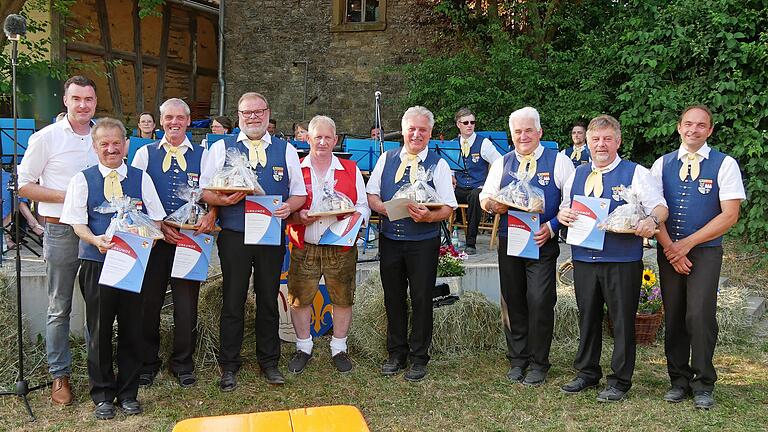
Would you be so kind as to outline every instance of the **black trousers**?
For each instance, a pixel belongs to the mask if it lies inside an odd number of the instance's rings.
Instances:
[[[608,312],[613,324],[614,347],[611,362],[612,373],[607,376],[607,384],[627,392],[631,387],[631,382],[635,364],[636,348],[634,326],[638,305],[643,267],[642,261],[622,263],[590,263],[574,261],[574,277],[575,291],[579,314],[580,341],[574,365],[580,377],[589,382],[598,382],[602,376],[600,361],[602,341],[603,304],[607,305]]]
[[[550,367],[549,357],[554,325],[554,308],[556,301],[556,262],[560,252],[556,239],[552,238],[540,248],[540,258],[537,260],[515,257],[507,255],[507,237],[499,236],[498,256],[501,298],[502,321],[507,344],[507,356],[512,366],[548,371]]]
[[[455,196],[458,203],[468,205],[467,213],[468,221],[465,221],[467,225],[466,245],[473,247],[476,245],[476,240],[478,233],[478,227],[484,212],[480,206],[480,201],[479,196],[482,189],[480,188],[464,188],[457,186],[455,189]]]
[[[244,233],[227,230],[221,230],[217,242],[223,278],[223,302],[220,320],[220,349],[218,362],[222,371],[238,371],[242,364],[241,350],[244,332],[244,309],[252,273],[256,307],[255,330],[257,361],[262,368],[276,367],[280,356],[280,342],[278,333],[279,319],[277,300],[279,290],[281,269],[285,252],[285,246],[244,245]]]
[[[142,338],[142,302],[140,294],[109,287],[97,284],[104,263],[87,260],[81,260],[79,283],[86,307],[86,323],[88,334],[87,364],[89,379],[89,393],[94,403],[117,400],[136,399],[138,391],[138,378],[142,362],[140,354],[144,348]],[[112,337],[115,317],[118,323],[117,344],[117,377],[114,372]]]
[[[161,240],[152,248],[142,289],[144,312],[143,336],[145,343],[145,349],[142,353],[143,362],[142,373],[155,373],[160,369],[162,362],[158,355],[160,343],[159,327],[161,310],[164,303],[166,290],[170,282],[172,292],[174,324],[172,353],[167,364],[172,373],[177,375],[194,371],[193,357],[197,340],[197,312],[200,282],[170,277],[176,246]]]
[[[657,254],[663,303],[665,311],[665,349],[668,372],[672,385],[699,391],[713,391],[717,376],[713,363],[713,358],[719,329],[716,317],[717,293],[723,254],[722,246],[693,248],[687,256],[693,265],[689,276],[678,274],[666,258],[661,247]]]
[[[397,241],[381,236],[379,240],[380,262],[380,271],[383,289],[387,319],[387,346],[388,354],[402,360],[409,359],[412,364],[427,364],[430,358],[428,352],[432,341],[433,316],[432,293],[435,285],[440,244],[440,237],[418,241]],[[407,299],[409,288],[412,311],[411,333],[408,338],[408,312]]]

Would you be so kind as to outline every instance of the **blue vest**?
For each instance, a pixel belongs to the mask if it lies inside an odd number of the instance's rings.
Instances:
[[[177,197],[176,193],[182,185],[187,185],[193,187],[198,187],[201,170],[201,160],[204,149],[200,146],[193,145],[191,151],[188,147],[184,155],[187,165],[186,171],[181,170],[176,159],[171,157],[171,166],[167,172],[163,172],[162,164],[167,152],[162,146],[158,148],[158,142],[147,144],[148,162],[146,172],[152,179],[165,211],[169,215],[187,202]]]
[[[643,238],[630,233],[616,233],[606,232],[603,250],[598,251],[577,246],[572,246],[572,255],[574,260],[582,262],[631,262],[641,260],[643,255]],[[603,186],[602,198],[610,199],[609,214],[617,207],[626,203],[618,194],[614,194],[614,187],[617,193],[620,185],[631,186],[637,163],[625,160],[621,160],[617,167],[602,176]],[[591,165],[580,165],[576,170],[571,191],[571,201],[575,195],[584,195],[584,188],[586,180],[592,169]]]
[[[562,196],[561,191],[555,184],[554,175],[554,170],[558,152],[554,149],[544,148],[543,152],[537,160],[537,168],[536,175],[528,182],[533,186],[543,190],[545,202],[544,211],[540,219],[541,223],[550,222],[553,231],[557,233],[559,229],[559,222],[556,217],[558,212]],[[513,181],[512,173],[516,173],[520,164],[514,151],[504,155],[503,164],[503,171],[500,188],[507,186]],[[507,237],[508,220],[507,213],[500,216],[500,224],[498,233],[500,237]]]
[[[285,157],[287,145],[286,141],[272,137],[270,145],[265,149],[267,160],[267,167],[258,166],[253,170],[257,176],[259,183],[267,195],[277,195],[282,196],[283,201],[288,200],[290,188],[289,176]],[[234,205],[219,207],[219,221],[222,229],[240,232],[245,232],[245,199]],[[224,141],[226,149],[234,148],[247,156],[249,150],[247,146],[241,142],[236,142],[234,137],[225,137]],[[283,228],[285,230],[285,221],[282,222]]]
[[[485,138],[475,135],[475,138],[470,148],[469,155],[465,158],[459,149],[459,153],[462,163],[463,170],[454,172],[458,186],[462,188],[481,188],[487,177],[489,165],[487,161],[482,157],[481,153],[482,143]],[[462,139],[459,135],[459,142],[461,143]]]
[[[88,216],[88,226],[94,235],[101,235],[105,233],[114,215],[96,212],[94,209],[105,202],[104,189],[104,178],[99,170],[99,166],[95,165],[82,171],[85,177],[88,188],[88,198],[87,202]],[[131,166],[127,166],[128,169],[126,177],[121,181],[121,185],[124,195],[133,198],[142,200],[142,181],[143,171],[137,168]],[[100,253],[98,248],[80,239],[78,257],[81,259],[100,262],[104,261],[105,255]],[[146,208],[141,209],[146,213]]]
[[[585,143],[584,148],[583,148],[579,159],[575,160],[571,160],[575,167],[586,164],[589,164],[591,160],[590,157],[589,149]],[[566,156],[570,159],[575,149],[575,146],[570,146],[564,150]]]
[[[662,179],[664,196],[670,212],[666,227],[672,240],[676,241],[686,237],[701,229],[707,223],[722,212],[719,195],[718,173],[726,155],[711,148],[708,158],[700,161],[700,174],[695,181],[688,176],[685,181],[680,181],[679,172],[684,162],[677,158],[678,150],[663,156]],[[721,236],[697,246],[702,247],[720,246],[723,240]]]
[[[416,241],[434,238],[440,235],[439,228],[439,223],[418,223],[409,217],[395,221],[391,221],[386,217],[382,216],[381,234],[392,240],[401,240]],[[410,167],[406,167],[404,176],[399,182],[395,183],[394,178],[401,162],[400,155],[401,148],[395,148],[384,153],[385,163],[381,176],[380,195],[384,202],[391,200],[394,194],[403,186],[410,182]],[[426,159],[419,163],[426,169],[435,168],[440,158],[434,151],[428,151]],[[428,184],[434,188],[434,181],[430,180]]]

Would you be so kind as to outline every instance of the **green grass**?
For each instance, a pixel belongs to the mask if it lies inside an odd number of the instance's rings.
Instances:
[[[232,393],[221,393],[217,388],[218,372],[212,367],[199,371],[199,383],[191,389],[181,389],[167,373],[160,374],[153,388],[140,390],[139,396],[145,408],[144,415],[127,418],[120,414],[113,421],[98,421],[92,418],[93,405],[87,396],[87,380],[81,372],[75,378],[76,403],[69,408],[52,407],[47,390],[32,393],[30,401],[39,420],[29,424],[24,409],[18,398],[0,398],[0,430],[57,431],[123,430],[128,431],[168,431],[179,420],[192,417],[279,410],[320,405],[351,404],[361,409],[372,431],[441,431],[576,430],[745,430],[764,430],[768,422],[768,347],[766,341],[748,346],[729,346],[718,349],[715,360],[720,378],[716,387],[717,408],[708,412],[694,410],[690,401],[673,406],[660,399],[668,386],[662,345],[639,348],[633,387],[626,401],[616,404],[601,404],[595,401],[596,389],[574,396],[560,393],[558,387],[572,378],[571,362],[576,350],[572,344],[554,346],[552,352],[553,367],[547,383],[540,388],[532,389],[508,382],[505,377],[507,364],[502,351],[491,351],[465,358],[433,359],[426,379],[419,383],[409,383],[400,376],[386,378],[378,375],[378,363],[354,357],[355,369],[345,376],[334,371],[328,352],[327,337],[315,343],[315,357],[302,375],[287,375],[288,383],[282,387],[271,387],[260,377],[253,356],[253,346],[246,351],[248,361],[239,375],[239,387]],[[285,343],[281,363],[282,370],[294,348]],[[603,358],[604,369],[610,355],[611,340],[607,338]]]

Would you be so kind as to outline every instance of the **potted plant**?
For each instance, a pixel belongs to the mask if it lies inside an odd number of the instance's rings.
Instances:
[[[440,247],[437,271],[437,277],[436,284],[445,283],[450,287],[451,294],[460,295],[462,292],[461,279],[465,272],[464,262],[467,258],[467,253],[457,251],[452,245]]]

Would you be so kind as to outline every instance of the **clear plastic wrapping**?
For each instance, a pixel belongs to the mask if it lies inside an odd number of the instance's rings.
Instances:
[[[321,195],[313,197],[311,206],[308,213],[309,216],[329,215],[351,213],[355,211],[355,206],[351,199],[344,194],[335,190],[336,180],[323,182]]]
[[[618,193],[619,195],[626,203],[615,208],[604,221],[598,224],[598,228],[607,231],[619,233],[634,233],[640,220],[644,219],[647,216],[642,206],[639,194],[632,186],[626,186],[622,185]]]
[[[132,233],[144,237],[155,239],[160,239],[164,238],[162,231],[158,228],[154,221],[141,211],[138,206],[141,201],[127,196],[113,198],[112,202],[106,201],[94,209],[97,212],[104,214],[114,214],[110,223],[105,233],[106,238],[111,241],[114,234],[119,231]]]
[[[259,183],[256,174],[250,169],[248,157],[233,147],[226,150],[226,163],[219,171],[215,173],[206,189],[224,191],[241,191],[251,193],[257,195],[264,195],[265,192]]]
[[[394,195],[392,199],[405,198],[410,199],[420,204],[437,204],[441,202],[435,189],[427,183],[433,178],[433,173],[432,169],[426,170],[423,166],[419,165],[415,175],[415,181],[412,183],[407,183],[400,188]]]
[[[198,224],[202,218],[208,212],[198,202],[202,194],[202,189],[187,186],[183,186],[175,193],[178,197],[187,202],[168,216],[165,221],[174,226],[181,228],[190,228]]]
[[[540,213],[544,213],[545,204],[544,191],[536,186],[531,185],[527,176],[521,178],[515,173],[510,174],[513,179],[510,183],[502,188],[493,199],[501,203],[527,212]]]

